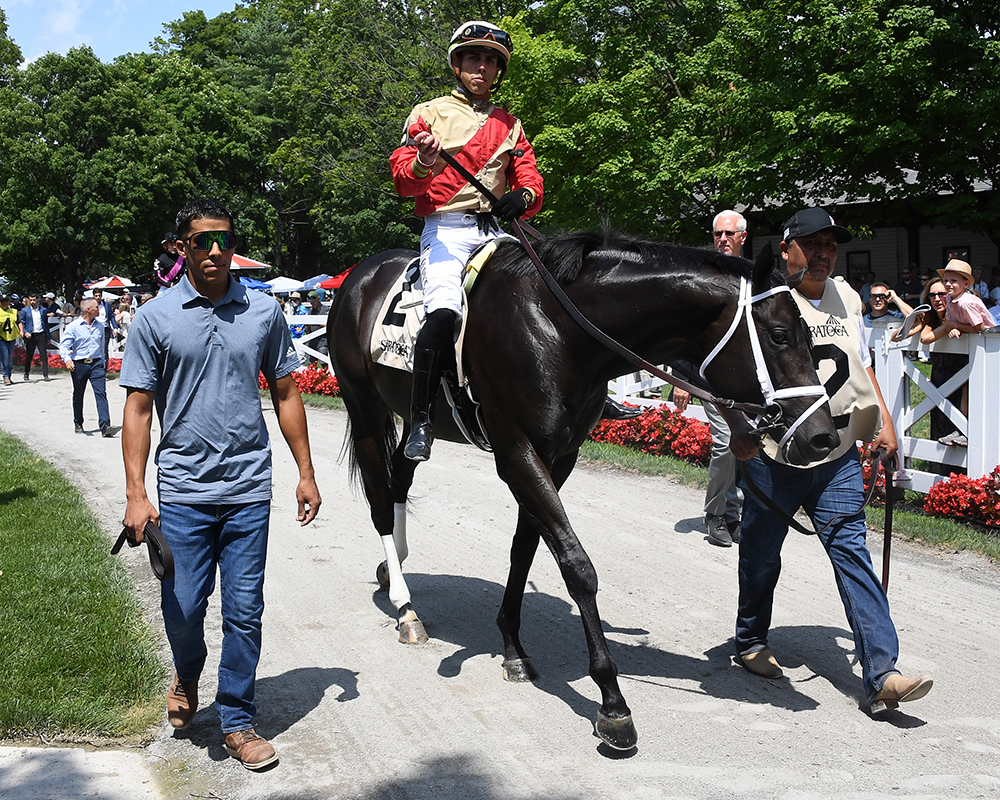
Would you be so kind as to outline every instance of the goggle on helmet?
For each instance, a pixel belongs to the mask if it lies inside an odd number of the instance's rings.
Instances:
[[[449,67],[454,68],[453,56],[463,50],[470,49],[480,50],[484,49],[493,51],[498,54],[499,71],[496,80],[491,88],[496,88],[501,84],[509,61],[513,51],[513,44],[510,35],[493,24],[482,21],[470,21],[463,24],[456,29],[451,39],[447,55]]]

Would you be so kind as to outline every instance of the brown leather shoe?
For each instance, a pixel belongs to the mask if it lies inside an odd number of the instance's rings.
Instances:
[[[278,757],[273,747],[269,742],[258,735],[253,728],[226,734],[225,739],[225,746],[229,755],[239,760],[247,770],[259,770],[277,761]]]
[[[783,672],[780,666],[767,647],[755,652],[740,655],[740,659],[744,667],[752,673],[765,678],[774,679],[783,677]]]
[[[198,708],[198,697],[197,693],[198,683],[197,679],[190,681],[181,681],[175,671],[172,682],[167,694],[166,704],[168,720],[175,729],[181,730],[189,726]]]
[[[882,688],[871,703],[871,714],[877,714],[898,708],[898,703],[916,700],[925,696],[933,686],[933,680],[928,676],[919,676],[915,678],[906,678],[897,672],[887,678]]]

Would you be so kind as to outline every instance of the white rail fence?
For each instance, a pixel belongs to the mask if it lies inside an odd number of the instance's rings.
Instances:
[[[904,342],[891,342],[891,335],[900,325],[895,322],[887,325],[875,323],[870,338],[875,373],[893,421],[899,443],[901,468],[894,477],[896,485],[925,494],[934,483],[947,479],[951,470],[964,469],[969,477],[976,478],[990,474],[1000,463],[1000,331],[994,330],[979,335],[963,335],[957,339],[944,339],[929,345],[921,345],[916,336]],[[933,351],[968,355],[969,364],[941,387],[935,387],[906,353],[915,351],[927,355]],[[939,408],[968,439],[968,447],[948,446],[912,435],[912,427],[935,407]],[[664,384],[659,378],[634,374],[624,376],[609,384],[609,390],[616,400],[643,406],[656,406],[663,400],[647,396]],[[968,418],[947,398],[966,382],[969,386]],[[700,406],[689,406],[684,416],[706,419]],[[917,386],[927,397],[914,405],[912,389]],[[943,474],[927,469],[939,464]]]
[[[896,484],[925,494],[934,483],[945,479],[950,470],[962,467],[972,479],[988,474],[1000,463],[1000,331],[941,340],[930,345],[920,345],[916,338],[902,342],[891,342],[891,334],[900,325],[896,323],[876,324],[872,330],[870,341],[874,356],[874,368],[888,408],[892,416],[900,446],[901,468],[895,477]],[[646,407],[657,407],[666,400],[658,395],[665,382],[647,374],[632,373],[609,383],[609,394],[618,401]],[[302,326],[303,335],[292,340],[302,362],[317,361],[330,366],[325,344],[326,315],[285,316],[291,329]],[[915,350],[920,353],[943,352],[969,355],[969,364],[943,386],[935,387],[906,354]],[[949,446],[911,435],[913,425],[934,407],[940,408],[968,439],[968,447]],[[969,386],[969,414],[967,418],[947,398],[967,381]],[[684,416],[706,421],[702,406],[691,404]],[[916,405],[912,402],[913,387],[918,387],[927,397]],[[122,357],[122,343],[111,342],[111,358]],[[944,475],[924,468],[928,465],[941,465]]]

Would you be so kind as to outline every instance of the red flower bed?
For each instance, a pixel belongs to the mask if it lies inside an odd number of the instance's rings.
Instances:
[[[967,518],[992,526],[1000,526],[1000,465],[990,475],[975,479],[962,475],[951,473],[948,480],[936,483],[925,496],[924,509],[928,515]]]
[[[684,417],[678,411],[669,409],[667,405],[663,404],[655,408],[648,408],[637,418],[630,420],[602,420],[591,433],[591,440],[628,447],[657,456],[667,454],[692,463],[706,465],[710,458],[712,443],[709,426],[702,422]]]
[[[300,392],[304,394],[314,394],[332,397],[340,397],[339,386],[336,379],[325,365],[318,362],[314,362],[303,369],[292,373],[293,378]],[[266,390],[268,386],[263,374],[259,374],[258,383],[261,390]]]
[[[48,367],[58,369],[65,369],[66,365],[58,354],[54,351],[50,351],[48,357]],[[13,364],[17,366],[23,366],[25,362],[25,357],[26,351],[20,347],[14,349],[13,358]],[[121,359],[112,358],[108,360],[107,372],[120,373],[121,369]],[[40,368],[41,364],[40,355],[36,352],[32,360],[32,367],[36,366]]]

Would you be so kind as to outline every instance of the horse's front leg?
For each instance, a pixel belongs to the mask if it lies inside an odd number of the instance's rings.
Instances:
[[[399,641],[405,644],[421,644],[429,640],[424,626],[412,606],[409,591],[402,572],[402,564],[408,554],[406,527],[406,501],[417,463],[408,459],[403,454],[403,444],[407,430],[404,435],[391,458],[391,487],[393,515],[392,535],[381,537],[386,557],[379,570],[379,582],[383,585],[388,584],[390,600],[397,609]],[[381,577],[384,569],[385,583]]]
[[[552,476],[534,449],[527,443],[510,448],[501,464],[498,458],[498,468],[525,512],[535,519],[539,532],[556,560],[570,595],[579,608],[587,642],[590,659],[589,673],[601,691],[602,701],[595,727],[600,738],[611,747],[626,751],[636,745],[637,735],[630,712],[617,681],[618,669],[611,655],[604,635],[596,601],[598,582],[596,570],[569,522]]]
[[[539,540],[537,521],[526,513],[523,508],[519,510],[517,526],[511,548],[509,574],[496,622],[502,636],[504,649],[503,674],[505,680],[516,682],[528,682],[537,679],[538,675],[520,641],[519,635],[523,597],[527,578]]]
[[[539,541],[539,522],[521,508],[510,554],[510,570],[497,619],[504,645],[504,656],[503,669],[504,679],[513,682],[524,682],[536,680],[538,675],[520,641],[519,636],[523,598],[527,579]],[[577,455],[575,452],[557,461],[550,473],[556,490],[560,489],[575,465]]]

